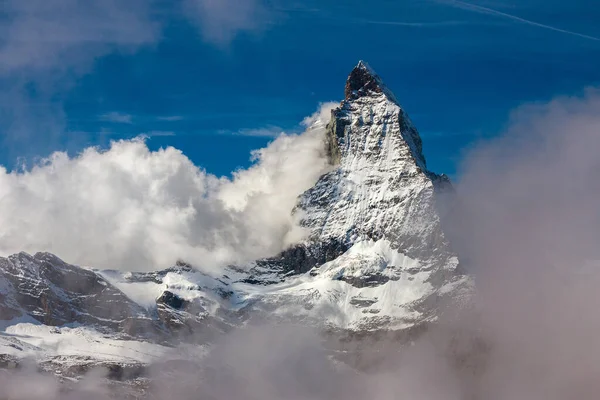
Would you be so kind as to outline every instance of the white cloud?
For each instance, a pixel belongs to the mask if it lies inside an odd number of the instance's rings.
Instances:
[[[262,0],[184,0],[184,11],[191,21],[197,25],[206,41],[221,46],[227,45],[238,35],[242,33],[247,33],[260,32],[268,22],[270,14]]]
[[[115,51],[132,52],[143,46],[151,45],[160,39],[160,27],[152,15],[153,1],[132,0],[125,3],[117,0],[86,1],[74,0],[5,0],[1,2],[0,45],[0,128],[0,138],[6,148],[12,149],[16,156],[36,156],[40,154],[47,154],[59,144],[64,144],[66,117],[63,106],[64,93],[72,87],[80,76],[88,72],[97,59]]]
[[[581,33],[534,21],[520,17],[516,15],[500,11],[496,9],[463,1],[455,0],[450,0],[447,4],[477,13],[495,16],[508,19],[519,23],[528,25],[548,30],[581,38],[594,41],[600,41],[600,37],[598,37]]]
[[[163,136],[161,137],[170,136],[174,136],[176,135],[174,131],[163,131],[155,130],[153,131],[146,132],[139,135],[142,137],[146,137],[150,138],[151,137],[158,137]]]
[[[244,129],[236,131],[231,131],[223,130],[218,133],[228,134],[244,136],[259,137],[277,137],[286,131],[281,127],[270,125],[258,128]],[[305,118],[301,123],[302,126],[306,128],[320,124],[324,121],[329,121],[331,112],[335,107],[339,106],[339,103],[333,102],[325,102],[320,104],[319,109],[320,111],[312,115]]]
[[[157,121],[161,121],[172,122],[182,121],[184,118],[183,116],[173,115],[171,116],[161,116],[156,118]]]
[[[133,123],[133,119],[132,115],[116,112],[111,112],[100,116],[100,120],[108,122],[116,123],[131,124]]]
[[[5,18],[0,26],[0,73],[57,70],[67,70],[87,64],[95,58],[112,50],[116,47],[131,48],[155,42],[159,34],[158,26],[151,20],[149,3],[142,0],[132,0],[127,2],[127,7],[117,0],[88,1],[68,0],[7,0],[2,3]]]
[[[331,118],[331,111],[341,104],[338,102],[325,102],[320,104],[318,112],[311,115],[307,117],[302,121],[302,125],[306,127],[315,126],[323,126],[324,121],[326,124]]]
[[[105,153],[90,147],[74,159],[59,151],[28,172],[9,172],[0,169],[0,253],[50,251],[70,262],[102,268],[149,270],[166,268],[180,257],[205,268],[273,255],[302,236],[291,213],[299,194],[310,187],[327,168],[323,142],[323,124],[316,115],[331,116],[325,112],[316,114],[312,121],[318,122],[301,135],[281,135],[267,147],[254,153],[255,163],[250,169],[236,172],[232,180],[213,176],[196,167],[185,155],[172,147],[152,153],[141,139],[114,142]]]
[[[460,197],[458,217],[451,226],[456,230],[451,238],[474,275],[477,291],[477,314],[476,318],[449,321],[460,330],[459,337],[467,338],[474,334],[486,344],[482,374],[473,386],[483,391],[473,398],[502,399],[531,399],[596,398],[600,387],[595,377],[600,374],[600,353],[596,339],[600,326],[597,305],[600,301],[600,216],[598,204],[600,197],[600,156],[600,90],[590,90],[582,97],[556,99],[549,103],[524,106],[514,113],[509,133],[477,147],[468,157],[458,189]],[[474,356],[480,359],[481,351]]]
[[[246,136],[261,137],[276,137],[285,131],[281,128],[276,126],[265,126],[267,127],[250,129],[245,129],[235,132],[236,135]]]

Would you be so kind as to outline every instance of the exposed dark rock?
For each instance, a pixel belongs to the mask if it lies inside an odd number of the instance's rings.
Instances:
[[[341,280],[357,288],[371,287],[375,287],[384,284],[392,279],[391,277],[380,274],[371,274],[357,277],[351,276],[345,276],[338,278]]]
[[[370,93],[383,93],[383,84],[380,78],[371,70],[367,64],[361,61],[351,72],[347,80],[345,90],[345,100],[351,100]]]
[[[56,357],[39,363],[40,370],[49,372],[54,374],[58,373],[61,377],[74,378],[78,378],[85,375],[94,370],[100,370],[106,378],[117,381],[128,381],[147,376],[148,372],[148,367],[144,364],[128,362],[121,362],[99,361],[92,358],[73,358],[66,363],[63,357]]]
[[[357,297],[350,299],[350,304],[356,307],[362,308],[366,308],[369,307],[378,302],[378,300],[377,299],[373,299],[355,298]]]
[[[332,112],[332,116],[331,120],[326,127],[326,152],[330,164],[335,166],[339,164],[341,159],[341,152],[339,146],[340,139],[344,136],[346,126],[348,125],[348,121],[336,118],[340,110],[334,109]]]
[[[326,242],[311,242],[294,246],[284,251],[276,257],[260,260],[256,264],[258,266],[271,271],[279,271],[285,275],[292,274],[302,274],[329,261],[334,260],[348,250],[348,245],[338,241],[331,240]]]
[[[0,369],[8,369],[8,370],[21,368],[20,367],[21,361],[17,358],[10,355],[4,354],[0,354]]]
[[[178,310],[187,307],[188,302],[180,297],[169,291],[164,291],[163,293],[156,301],[157,304],[163,304],[174,309]]]
[[[76,322],[115,330],[119,329],[122,321],[146,312],[93,271],[67,264],[55,256],[47,253],[39,253],[32,257],[24,252],[5,259],[0,257],[0,276],[7,281],[16,289],[14,293],[14,302],[22,309],[34,318],[47,325],[57,326]]]

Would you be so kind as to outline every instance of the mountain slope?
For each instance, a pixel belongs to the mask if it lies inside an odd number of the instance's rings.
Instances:
[[[67,264],[50,254],[40,253],[32,256],[22,253],[0,261],[0,318],[13,321],[2,335],[7,343],[17,342],[36,347],[39,342],[31,332],[46,332],[38,326],[58,326],[62,329],[83,328],[96,332],[95,340],[141,340],[168,345],[183,341],[205,343],[238,326],[250,323],[252,319],[303,322],[331,331],[362,332],[405,329],[437,319],[444,298],[459,298],[469,292],[470,280],[460,272],[458,260],[444,234],[439,211],[439,197],[451,188],[448,178],[428,171],[418,132],[391,92],[365,63],[360,62],[347,79],[344,100],[332,113],[324,144],[332,168],[300,197],[294,210],[308,234],[308,239],[274,257],[239,266],[227,266],[219,277],[199,271],[184,263],[156,273],[129,273],[85,269]],[[29,322],[17,324],[19,318]],[[148,362],[143,356],[137,362]]]
[[[315,185],[301,196],[295,212],[301,214],[301,225],[310,230],[309,240],[273,259],[257,263],[268,272],[278,268],[286,277],[286,288],[265,301],[278,304],[303,304],[308,313],[295,306],[293,314],[319,317],[313,323],[325,320],[336,328],[358,330],[402,328],[436,318],[436,305],[443,296],[464,294],[470,282],[459,270],[457,258],[443,232],[438,211],[439,196],[452,188],[447,177],[428,172],[419,134],[394,96],[374,71],[361,61],[351,73],[346,84],[345,97],[340,106],[332,111],[332,118],[327,128],[326,146],[332,170],[321,177]]]

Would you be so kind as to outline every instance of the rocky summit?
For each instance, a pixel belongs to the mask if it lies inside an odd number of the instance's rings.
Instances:
[[[428,171],[419,133],[392,93],[377,74],[362,61],[351,72],[346,82],[344,100],[332,112],[323,144],[332,168],[301,196],[293,210],[308,233],[307,238],[274,257],[255,261],[247,265],[228,266],[218,275],[202,272],[183,262],[162,271],[151,273],[127,273],[120,271],[102,271],[70,265],[48,253],[39,253],[33,256],[23,253],[0,259],[0,351],[3,359],[18,363],[23,357],[34,357],[42,364],[52,365],[51,369],[68,375],[75,365],[145,365],[173,353],[172,348],[181,343],[209,343],[223,333],[255,321],[280,321],[308,324],[327,332],[367,334],[376,331],[401,331],[435,321],[440,316],[441,305],[469,294],[470,279],[461,272],[458,258],[444,233],[440,201],[452,189],[448,177]]]

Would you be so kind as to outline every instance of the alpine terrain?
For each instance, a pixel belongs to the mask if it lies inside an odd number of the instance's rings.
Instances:
[[[464,298],[470,291],[470,279],[461,272],[458,259],[444,233],[439,199],[452,190],[448,177],[428,171],[419,133],[392,93],[365,63],[359,62],[346,81],[344,100],[332,112],[324,143],[331,167],[310,189],[300,196],[293,210],[309,233],[306,239],[272,258],[257,260],[248,265],[227,266],[218,277],[205,273],[184,262],[154,273],[126,273],[114,270],[104,271],[70,265],[49,253],[27,254],[22,252],[0,260],[0,363],[5,367],[15,367],[31,358],[43,369],[65,376],[77,376],[93,366],[105,364],[116,378],[139,375],[147,364],[180,354],[175,348],[201,355],[204,344],[237,327],[264,321],[308,324],[332,335],[367,335],[372,332],[402,331],[436,321],[448,300]]]

